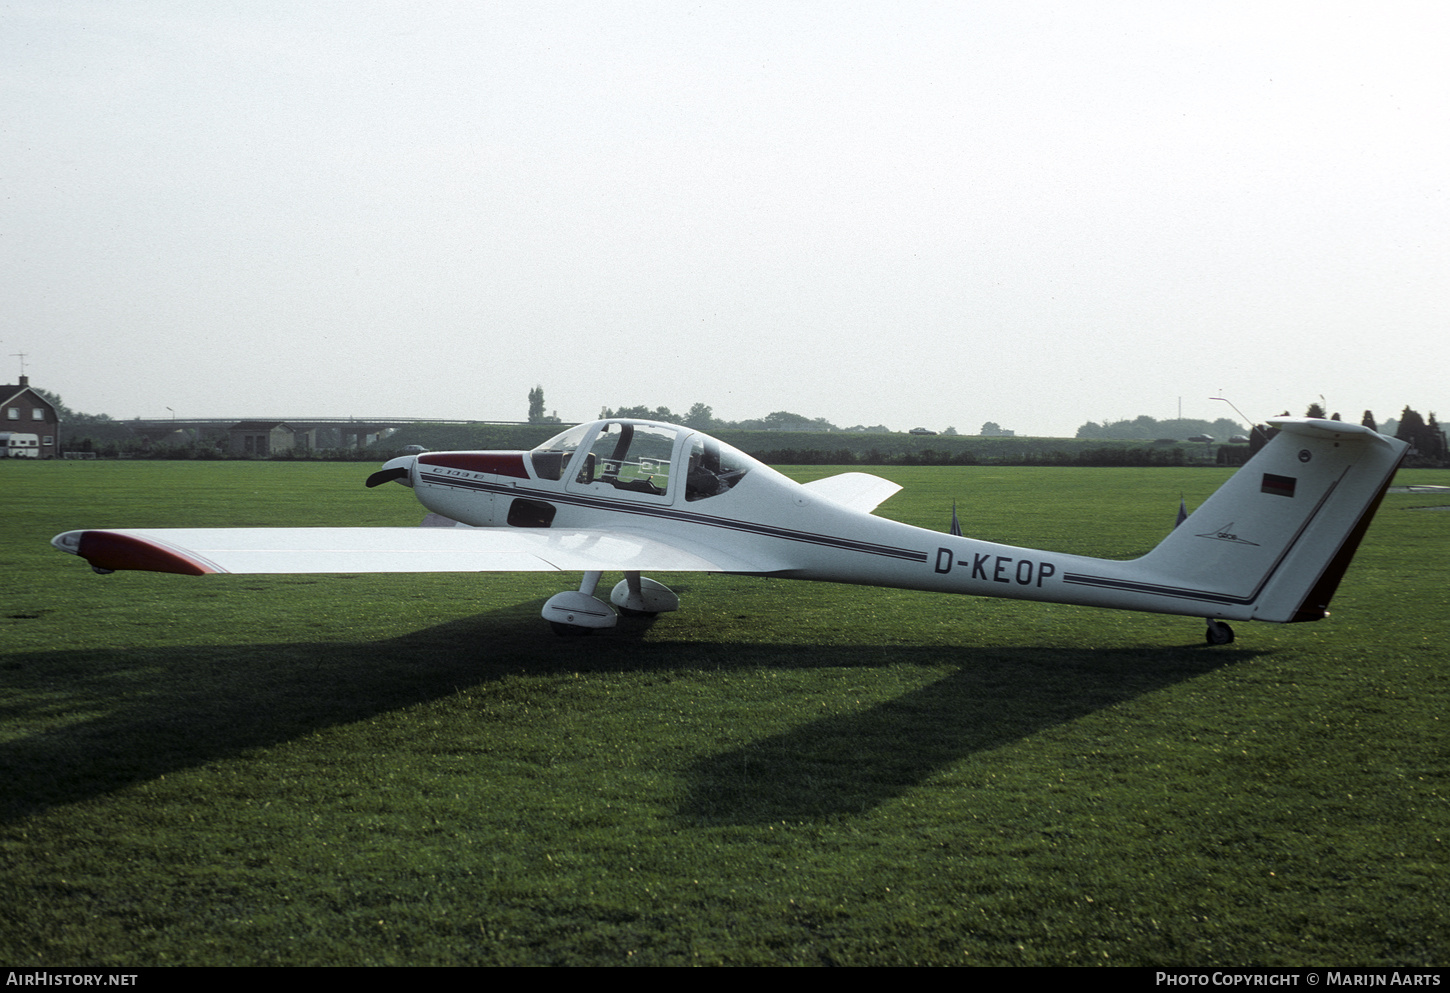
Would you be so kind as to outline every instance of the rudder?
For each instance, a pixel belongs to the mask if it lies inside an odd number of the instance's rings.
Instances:
[[[1204,611],[1207,616],[1246,617],[1278,623],[1321,619],[1408,445],[1361,426],[1321,419],[1273,418],[1279,433],[1152,551],[1135,563],[1147,580],[1180,590],[1221,609]]]

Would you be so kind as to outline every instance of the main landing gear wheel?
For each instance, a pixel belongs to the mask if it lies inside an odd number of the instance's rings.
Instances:
[[[652,618],[661,613],[676,610],[679,606],[679,597],[662,584],[641,575],[637,572],[625,572],[625,578],[613,588],[610,599],[621,616],[632,618]]]
[[[617,615],[609,605],[593,596],[600,577],[600,572],[587,572],[584,577],[579,590],[563,592],[554,595],[544,605],[542,615],[551,625],[553,631],[560,636],[575,636],[589,634],[594,630],[614,627],[617,622]]]
[[[1211,645],[1222,645],[1232,643],[1235,638],[1232,628],[1224,622],[1210,619],[1207,623],[1206,638],[1207,643]]]

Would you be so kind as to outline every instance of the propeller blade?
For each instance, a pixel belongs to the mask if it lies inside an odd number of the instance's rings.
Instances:
[[[385,468],[371,474],[366,481],[366,486],[372,488],[393,480],[406,479],[409,474],[409,468],[404,465],[391,468]]]

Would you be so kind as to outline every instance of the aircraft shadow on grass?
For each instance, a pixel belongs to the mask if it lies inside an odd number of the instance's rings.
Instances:
[[[856,813],[900,795],[959,758],[1011,742],[1102,708],[1256,656],[1253,650],[1181,648],[1101,649],[710,643],[644,640],[650,622],[636,619],[605,638],[557,639],[540,633],[536,600],[376,642],[153,647],[0,655],[0,683],[22,702],[0,710],[0,719],[11,728],[54,721],[58,697],[76,717],[67,724],[0,742],[0,822],[11,822],[58,806],[90,799],[171,773],[440,698],[508,676],[656,670],[802,668],[958,663],[961,670],[931,685],[853,714],[827,717],[694,763],[684,771],[689,798],[676,813],[690,823],[752,823]]]
[[[860,711],[826,717],[696,762],[686,771],[689,796],[676,812],[681,819],[694,824],[759,824],[797,821],[858,814],[903,795],[952,764],[975,753],[992,750],[1128,700],[1260,655],[1250,650],[1203,652],[1194,647],[1077,649],[1033,647],[997,648],[958,649],[950,657],[962,667],[941,680]],[[915,649],[896,655],[891,662],[908,662],[920,651],[938,664],[943,659],[938,649]]]

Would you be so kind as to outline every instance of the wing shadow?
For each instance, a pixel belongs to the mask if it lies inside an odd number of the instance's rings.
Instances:
[[[188,646],[0,655],[0,679],[18,702],[0,709],[0,723],[11,735],[0,744],[0,823],[58,806],[87,800],[157,777],[436,699],[507,676],[674,669],[694,659],[711,668],[878,666],[913,661],[939,665],[943,648],[684,643],[641,639],[650,622],[630,620],[608,638],[564,639],[551,637],[538,619],[542,598],[376,642]],[[899,793],[953,759],[1254,654],[1241,651],[1078,651],[1031,649],[1009,652],[983,648],[954,650],[963,672],[861,714],[829,718],[697,763],[686,772],[693,800],[678,812],[687,819],[749,822],[858,810]],[[1026,655],[1046,652],[1032,664],[1032,683],[1022,682]],[[814,756],[807,767],[784,759],[799,753]],[[25,734],[27,723],[47,728]],[[59,708],[67,721],[55,727]]]
[[[1000,747],[1099,710],[1259,655],[1253,650],[1203,651],[1197,648],[1076,650],[1036,647],[1013,649],[969,649],[956,654],[963,667],[934,683],[862,711],[823,718],[693,763],[687,772],[688,799],[675,813],[690,824],[756,824],[819,819],[860,813],[906,793],[943,768],[971,754]]]

